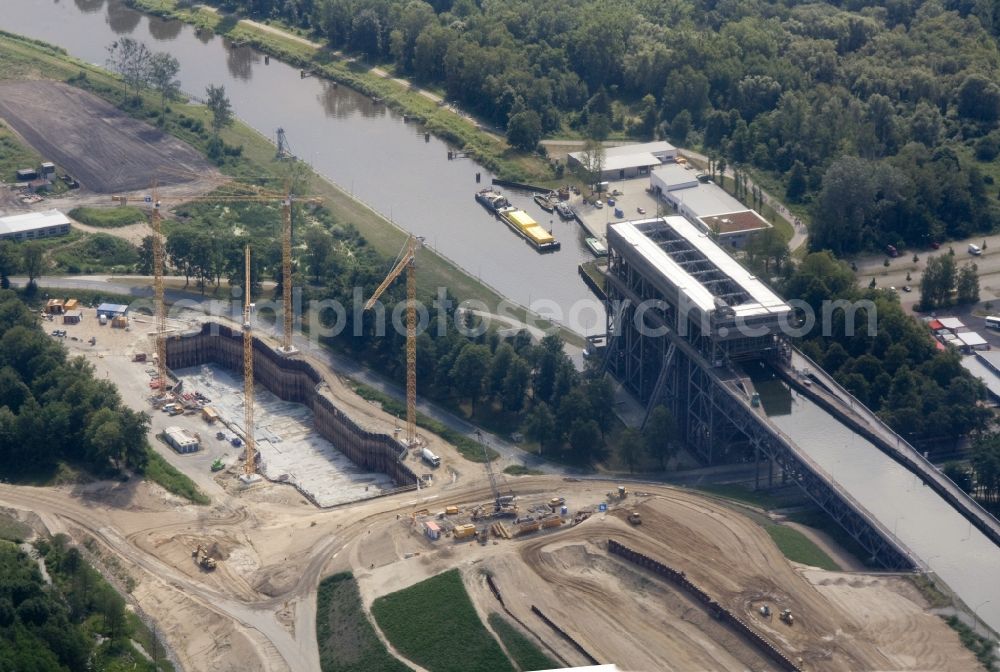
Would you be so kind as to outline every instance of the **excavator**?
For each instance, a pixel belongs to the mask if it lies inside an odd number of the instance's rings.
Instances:
[[[194,557],[198,565],[203,569],[209,571],[216,569],[217,561],[199,544],[192,552],[192,557]]]

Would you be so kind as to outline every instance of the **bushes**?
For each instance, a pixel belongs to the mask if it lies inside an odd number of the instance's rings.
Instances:
[[[503,643],[508,652],[518,666],[524,670],[556,669],[560,665],[544,654],[530,639],[525,636],[503,617],[496,613],[491,613],[488,618],[489,624]]]
[[[148,461],[143,471],[144,475],[147,479],[157,483],[170,492],[186,499],[196,504],[205,505],[210,504],[210,499],[200,491],[192,480],[171,465],[158,453],[150,448],[148,456]]]
[[[69,212],[70,217],[86,225],[101,228],[114,228],[131,225],[146,220],[146,214],[141,208],[129,206],[109,208],[77,207]]]

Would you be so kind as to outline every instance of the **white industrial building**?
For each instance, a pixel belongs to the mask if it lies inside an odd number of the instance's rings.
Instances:
[[[37,239],[68,234],[70,230],[70,220],[58,210],[54,209],[42,212],[34,212],[4,217],[0,217],[0,239],[6,239],[19,241]]]
[[[165,429],[165,438],[169,445],[176,451],[181,454],[196,452],[199,448],[199,439],[186,430],[176,426],[172,426]]]
[[[699,226],[703,231],[715,234],[721,243],[738,248],[743,247],[753,233],[771,226],[758,212],[748,208],[720,187],[709,181],[703,182],[698,179],[699,172],[688,166],[674,163],[665,165],[653,170],[650,180],[650,186],[657,199],[669,205],[677,212]]]
[[[610,181],[628,179],[649,175],[652,169],[674,159],[677,153],[676,147],[665,141],[653,142],[612,147],[603,149],[603,159],[601,177],[601,181]],[[573,152],[568,155],[567,163],[571,167],[584,165],[588,158],[585,152]]]

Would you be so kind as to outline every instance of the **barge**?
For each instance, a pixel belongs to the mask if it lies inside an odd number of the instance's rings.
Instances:
[[[540,194],[533,195],[534,202],[545,211],[549,213],[553,212],[556,206],[553,200],[553,194],[544,195]]]
[[[608,256],[608,250],[606,246],[602,241],[595,237],[586,237],[585,243],[592,253],[599,258]]]
[[[523,238],[540,252],[546,252],[558,250],[561,246],[559,242],[555,240],[554,236],[541,227],[538,223],[525,212],[513,207],[499,209],[497,214],[512,230]]]
[[[475,196],[476,200],[492,213],[498,214],[501,209],[510,207],[510,203],[502,193],[492,188],[486,188],[477,192]]]

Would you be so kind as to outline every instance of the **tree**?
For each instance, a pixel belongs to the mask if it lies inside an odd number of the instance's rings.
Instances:
[[[219,86],[209,85],[206,90],[206,104],[212,115],[212,126],[215,137],[218,138],[222,129],[232,124],[233,120],[233,113],[231,103],[226,95],[224,86]]]
[[[327,271],[328,262],[333,252],[333,241],[330,235],[318,227],[312,227],[305,233],[305,243],[310,256],[310,264],[314,277],[314,281],[318,284],[322,275]]]
[[[579,167],[581,181],[582,181],[594,188],[597,183],[601,181],[605,157],[605,152],[601,142],[589,138],[584,142]]]
[[[645,448],[645,443],[641,434],[637,430],[630,428],[626,428],[620,435],[618,444],[621,458],[628,467],[630,473],[634,473],[636,466],[643,456]]]
[[[28,277],[29,281],[29,285],[34,286],[37,278],[41,276],[44,272],[46,265],[44,254],[44,249],[39,242],[27,242],[23,244],[21,252],[21,267]]]
[[[137,272],[141,275],[153,275],[154,251],[154,239],[152,235],[144,236],[139,247],[139,260],[137,264]]]
[[[951,294],[956,284],[956,265],[953,255],[938,255],[928,259],[920,284],[921,294],[921,309],[928,310],[951,304]],[[978,279],[975,279],[975,292],[978,296]]]
[[[135,95],[139,95],[143,87],[149,82],[150,72],[151,53],[145,44],[128,37],[124,37],[115,41],[107,48],[108,54],[108,64],[112,70],[118,73],[123,79],[125,98],[128,102],[128,92],[130,84]]]
[[[670,133],[672,141],[679,145],[685,144],[692,127],[691,113],[686,109],[680,111],[672,120],[670,126]]]
[[[487,383],[487,392],[497,398],[502,394],[503,384],[508,372],[510,366],[516,354],[512,346],[507,343],[503,343],[494,352],[490,368],[486,375]]]
[[[555,419],[548,406],[543,402],[538,402],[534,406],[528,416],[523,428],[527,437],[538,442],[541,448],[554,443],[559,437]]]
[[[451,375],[456,392],[463,397],[469,398],[472,406],[472,413],[475,414],[478,398],[482,392],[485,375],[489,368],[491,359],[491,354],[487,346],[469,342],[464,346],[458,356],[451,371]]]
[[[595,421],[591,419],[577,418],[570,427],[569,436],[569,442],[575,458],[581,462],[587,463],[595,458],[600,442],[600,429]]]
[[[0,240],[0,289],[5,289],[9,288],[9,276],[17,272],[20,264],[21,256],[14,242],[7,240]]]
[[[658,459],[661,469],[665,469],[667,464],[676,454],[676,443],[679,438],[677,423],[672,413],[666,407],[659,405],[653,409],[642,431],[646,452]]]
[[[522,409],[530,380],[530,368],[523,358],[515,356],[508,369],[502,385],[502,401],[504,410],[511,412],[518,412]]]
[[[179,61],[169,53],[159,52],[151,56],[149,68],[149,79],[154,89],[161,95],[161,117],[165,112],[166,101],[177,95],[180,88],[180,82],[176,78],[180,69]]]
[[[525,110],[512,115],[508,123],[507,139],[510,145],[523,151],[530,152],[535,150],[542,135],[542,125],[540,116],[533,110]]]
[[[957,296],[957,303],[962,304],[969,304],[978,303],[980,296],[980,292],[979,281],[976,264],[966,264],[959,269],[956,282]]]
[[[807,190],[806,168],[801,161],[796,160],[788,174],[788,181],[786,189],[786,196],[788,200],[797,203],[801,201]]]

